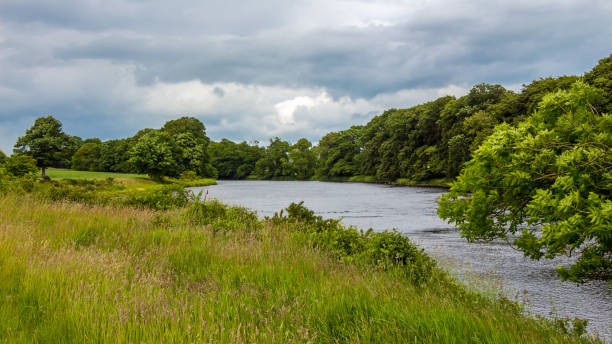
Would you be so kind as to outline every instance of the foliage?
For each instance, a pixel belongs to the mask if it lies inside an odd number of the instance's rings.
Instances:
[[[72,163],[71,168],[75,170],[86,171],[92,171],[96,170],[99,161],[100,151],[100,143],[91,142],[89,143],[85,143],[76,151],[72,157]]]
[[[579,256],[577,262],[568,269],[559,266],[558,271],[561,277],[574,281],[583,281],[587,278],[611,279],[612,275],[612,151],[612,116],[608,114],[600,115],[591,104],[598,101],[599,91],[579,81],[567,91],[560,91],[545,96],[537,111],[515,127],[505,124],[499,126],[477,151],[452,187],[450,193],[441,197],[439,209],[440,216],[456,224],[468,240],[500,238],[511,240],[515,234],[514,244],[532,258],[553,257],[563,254]]]
[[[208,226],[214,232],[235,230],[246,231],[251,231],[260,228],[260,224],[254,212],[241,207],[230,207],[215,200],[210,200],[202,199],[202,193],[198,194],[184,210],[184,215],[188,222],[195,225],[204,226]]]
[[[7,158],[4,167],[8,174],[17,177],[21,177],[30,174],[35,174],[38,170],[35,159],[28,155],[23,155],[13,154],[12,156]]]
[[[218,172],[219,179],[244,179],[253,174],[255,169],[255,165],[259,159],[263,158],[265,148],[245,142],[238,143],[225,139],[218,142],[211,142],[209,148],[212,164]]]
[[[612,113],[612,53],[611,55],[600,60],[598,64],[589,72],[585,73],[584,78],[585,82],[601,90],[603,96],[599,98],[595,106],[608,114]]]
[[[325,219],[319,216],[315,216],[313,211],[308,209],[302,203],[291,203],[286,210],[288,215],[284,216],[282,212],[271,219],[276,223],[285,222],[302,224],[301,230],[309,234],[312,242],[316,247],[320,247],[329,251],[336,257],[344,261],[356,261],[373,265],[382,270],[400,268],[402,273],[407,276],[417,285],[430,281],[435,278],[445,278],[437,273],[435,261],[430,258],[420,249],[411,242],[409,238],[395,231],[376,232],[369,230],[365,232],[359,231],[354,226],[344,227],[339,220]]]
[[[175,139],[176,143],[181,150],[180,159],[178,163],[180,169],[196,171],[199,176],[208,177],[216,177],[217,172],[210,163],[210,157],[207,149],[209,145],[210,141],[206,134],[204,124],[196,118],[190,117],[181,117],[181,118],[166,122],[161,130],[169,134]]]
[[[180,171],[179,163],[182,154],[181,150],[172,137],[167,132],[161,131],[150,131],[139,138],[129,152],[129,158],[128,162],[133,165],[135,172],[148,174],[151,179],[159,179],[163,176],[177,176]]]
[[[313,176],[316,168],[316,156],[313,151],[311,142],[304,138],[300,138],[294,145],[292,145],[288,155],[289,162],[292,166],[293,175],[294,175],[296,179],[305,180]]]
[[[355,175],[359,169],[359,165],[358,156],[360,152],[360,140],[363,128],[359,126],[353,126],[350,129],[338,132],[332,132],[327,134],[320,140],[318,149],[319,159],[319,165],[316,171],[316,176],[328,177],[342,177]]]
[[[255,166],[255,174],[262,179],[269,179],[281,177],[293,176],[293,169],[291,164],[289,161],[289,153],[291,145],[287,141],[283,141],[277,137],[274,138],[270,140],[270,144],[266,148],[261,159],[258,160]]]
[[[27,154],[36,159],[37,166],[41,168],[44,177],[46,167],[55,166],[62,163],[65,158],[65,150],[69,151],[73,149],[75,139],[71,138],[62,131],[62,124],[56,119],[51,116],[37,118],[33,126],[27,130],[24,136],[18,138],[14,150],[16,154]]]
[[[5,153],[1,150],[0,151],[0,165],[5,163],[5,161],[7,157]]]

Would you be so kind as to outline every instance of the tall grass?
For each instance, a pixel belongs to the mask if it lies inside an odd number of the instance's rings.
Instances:
[[[246,210],[213,203],[171,210],[159,211],[112,205],[96,205],[45,200],[30,194],[7,194],[0,199],[0,341],[62,343],[79,342],[204,342],[227,343],[347,342],[458,343],[569,343],[590,341],[560,332],[552,323],[525,318],[513,303],[491,299],[469,292],[445,278],[430,279],[425,285],[417,285],[396,270],[339,259],[319,245],[313,245],[313,233],[297,228],[304,225],[293,221],[256,221]]]

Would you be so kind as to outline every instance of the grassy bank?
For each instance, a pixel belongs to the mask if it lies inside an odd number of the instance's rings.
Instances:
[[[408,246],[408,256],[381,255],[381,247],[394,251],[393,245],[408,245],[406,240],[393,235],[360,236],[355,230],[338,227],[336,223],[312,218],[306,209],[294,206],[291,218],[281,216],[259,222],[250,212],[238,208],[230,208],[214,202],[200,203],[159,211],[125,205],[54,201],[42,193],[4,193],[0,201],[0,342],[247,342],[276,343],[296,342],[509,343],[567,343],[588,341],[565,333],[551,322],[522,317],[519,307],[503,299],[494,299],[466,291],[433,265],[424,266],[430,259]]]
[[[367,183],[386,184],[400,186],[416,186],[439,187],[448,188],[453,179],[433,179],[421,181],[402,178],[391,181],[383,181],[378,179],[374,176],[353,176],[351,177],[313,177],[313,180],[325,181],[334,182],[352,182]]]
[[[217,184],[214,179],[206,178],[183,179],[166,177],[160,181],[151,181],[148,176],[143,174],[118,173],[110,172],[81,171],[66,169],[48,168],[45,173],[49,178],[59,180],[65,179],[84,180],[104,180],[110,178],[127,187],[132,188],[149,188],[165,184],[177,184],[186,187],[205,186]],[[40,171],[37,176],[40,177]]]
[[[148,179],[148,175],[144,174],[119,173],[111,172],[104,172],[84,171],[80,171],[68,169],[48,168],[47,167],[46,172],[47,176],[53,179],[103,179],[110,178],[133,179]],[[40,176],[40,172],[37,174]]]

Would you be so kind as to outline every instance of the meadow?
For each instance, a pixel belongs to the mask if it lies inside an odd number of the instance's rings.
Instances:
[[[414,343],[565,343],[598,342],[594,339],[578,336],[581,324],[565,320],[552,321],[525,317],[519,305],[498,295],[477,293],[457,283],[406,238],[396,233],[362,233],[333,221],[318,218],[299,204],[292,204],[285,212],[261,221],[246,209],[226,206],[215,201],[190,200],[186,203],[157,207],[168,194],[156,194],[157,202],[127,204],[111,201],[107,198],[69,197],[85,187],[102,194],[113,188],[123,188],[114,181],[65,181],[52,186],[37,180],[31,191],[8,191],[0,199],[0,342],[155,342],[284,343],[391,342]],[[59,197],[50,188],[73,190]]]

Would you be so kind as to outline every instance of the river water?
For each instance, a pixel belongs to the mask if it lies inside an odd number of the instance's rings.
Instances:
[[[410,187],[397,187],[375,184],[353,183],[336,183],[309,181],[218,181],[218,185],[201,188],[190,188],[196,193],[203,188],[209,191],[208,198],[215,198],[225,203],[244,206],[257,212],[259,217],[270,216],[294,202],[304,201],[304,205],[325,218],[342,218],[344,224],[364,229],[372,228],[377,231],[395,228],[425,249],[431,255],[437,258],[441,266],[448,268],[457,278],[481,289],[503,290],[509,298],[525,303],[529,312],[545,316],[556,315],[590,319],[588,330],[610,341],[612,337],[612,296],[607,282],[601,281],[590,282],[582,285],[561,281],[556,275],[555,266],[571,262],[567,257],[552,260],[533,261],[503,242],[468,243],[453,226],[438,218],[436,214],[437,198],[446,191],[440,188]]]

